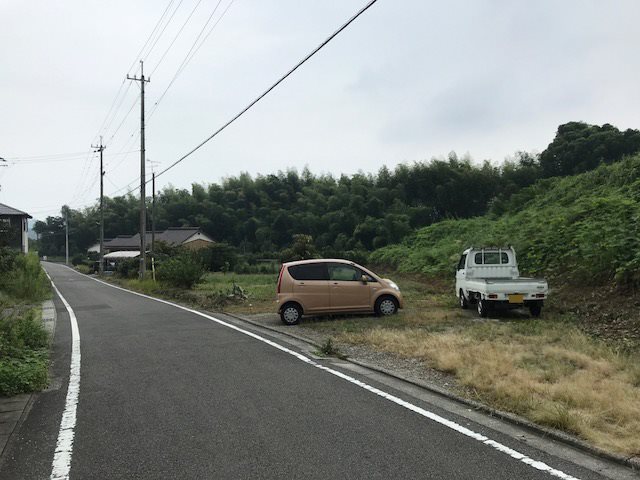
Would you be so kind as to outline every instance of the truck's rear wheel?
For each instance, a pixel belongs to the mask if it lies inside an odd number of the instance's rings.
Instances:
[[[488,316],[489,312],[489,305],[490,305],[488,301],[483,299],[478,299],[477,304],[477,311],[479,316],[484,318]]]
[[[540,317],[542,309],[542,305],[531,305],[529,308],[532,317]]]
[[[460,289],[459,294],[459,299],[460,307],[463,309],[468,309],[468,302],[466,298],[462,289]]]

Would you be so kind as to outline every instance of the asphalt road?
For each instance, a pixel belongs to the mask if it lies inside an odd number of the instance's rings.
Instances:
[[[587,479],[603,478],[591,471],[519,442],[514,439],[354,373],[341,370],[327,360],[313,360],[315,365],[275,346],[190,312],[104,285],[59,265],[45,264],[45,268],[74,311],[80,328],[81,376],[70,471],[71,479],[152,479],[339,478],[386,479],[390,478],[479,479],[549,479],[564,475]],[[71,352],[70,318],[59,298],[55,299],[58,316],[53,348],[52,387],[36,396],[28,413],[6,449],[0,469],[1,480],[49,478],[67,393]],[[441,416],[490,439],[484,443],[415,412],[413,407]],[[492,440],[556,469],[555,477],[496,447]],[[409,403],[402,405],[364,387],[364,383]],[[364,382],[359,385],[319,366]]]

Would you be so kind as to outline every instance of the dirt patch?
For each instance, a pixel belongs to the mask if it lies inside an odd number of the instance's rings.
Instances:
[[[632,350],[640,351],[640,291],[628,291],[624,292],[614,287],[574,287],[569,284],[553,291],[548,303],[549,311],[560,315],[569,314],[581,330],[594,337],[605,340],[614,346]]]

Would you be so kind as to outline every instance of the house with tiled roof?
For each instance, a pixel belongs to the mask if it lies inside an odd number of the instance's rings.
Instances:
[[[155,231],[155,242],[163,242],[171,246],[180,246],[194,250],[207,247],[215,242],[198,227],[171,227],[163,231]],[[140,235],[137,233],[133,235],[119,235],[114,238],[104,242],[105,253],[109,253],[119,251],[140,251]],[[146,250],[151,248],[152,232],[148,231],[146,234]]]
[[[28,219],[32,218],[29,214],[4,204],[0,203],[0,247],[8,247],[18,249],[26,254],[28,251]]]

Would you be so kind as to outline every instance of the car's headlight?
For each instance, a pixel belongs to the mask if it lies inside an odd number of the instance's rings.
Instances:
[[[389,286],[394,289],[398,291],[400,291],[399,287],[398,286],[395,282],[391,281],[389,281]]]

